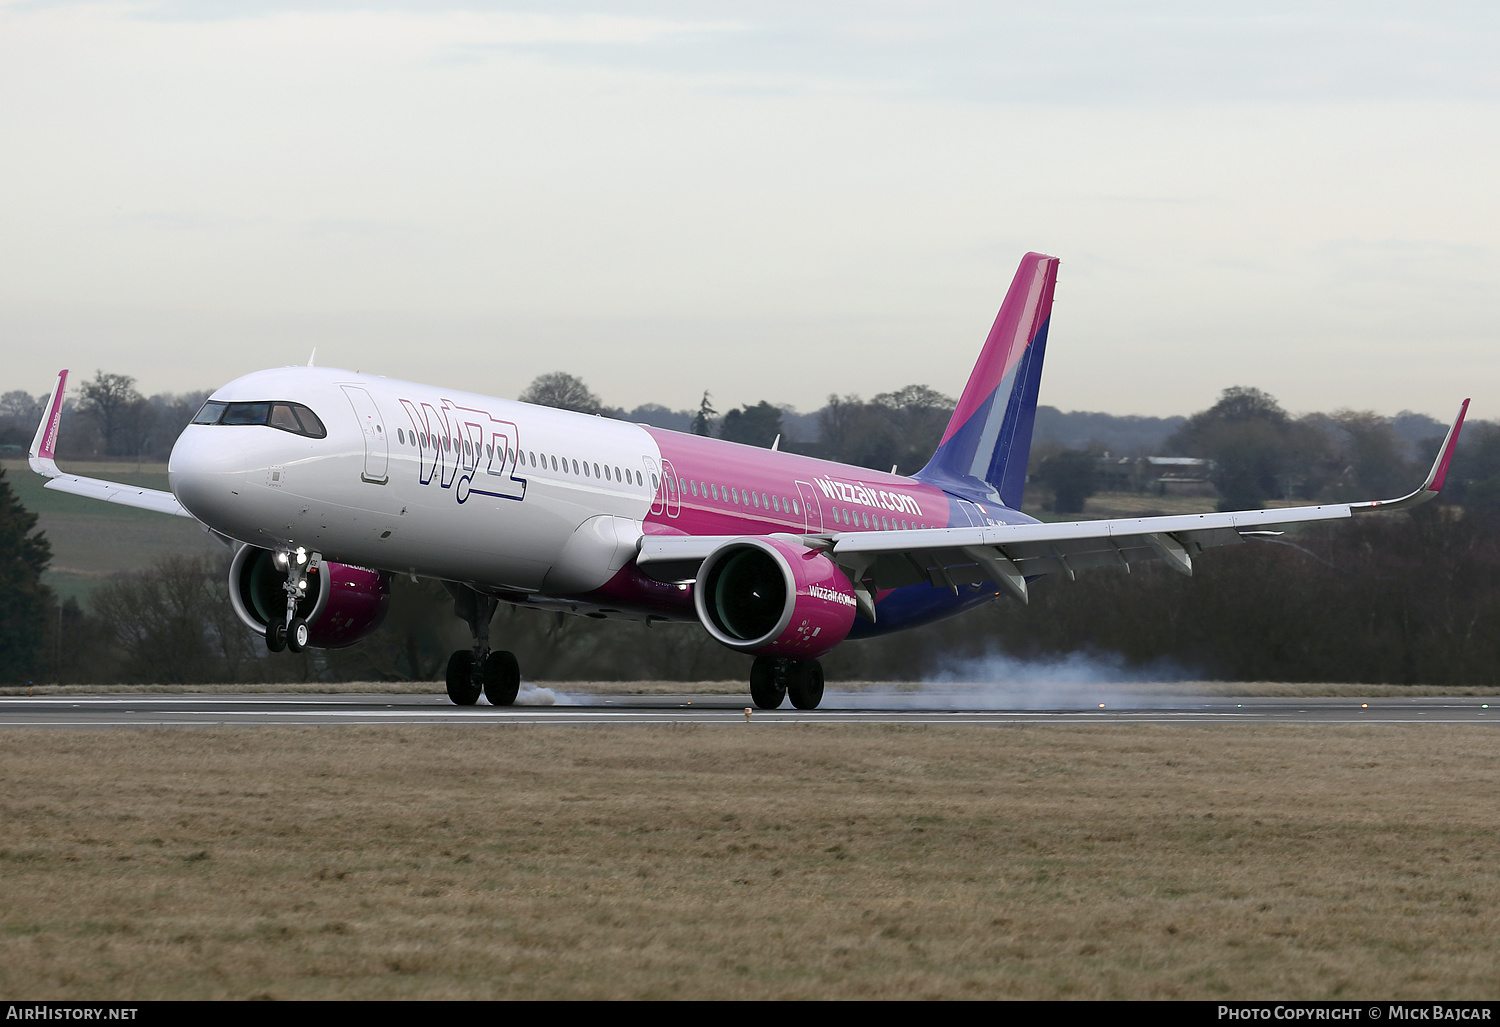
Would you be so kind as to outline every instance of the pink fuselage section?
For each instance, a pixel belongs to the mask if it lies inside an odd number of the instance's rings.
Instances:
[[[912,478],[814,458],[653,428],[646,428],[660,449],[663,478],[644,523],[645,533],[715,536],[832,533],[951,527],[956,525],[1030,522],[1030,517],[991,504],[958,500],[942,490]],[[882,592],[877,598],[878,619],[875,625],[858,617],[850,637],[867,637],[939,619],[998,595],[998,588],[954,596],[950,589],[921,585]],[[653,581],[631,563],[601,588],[579,599],[676,620],[696,620],[690,588]]]

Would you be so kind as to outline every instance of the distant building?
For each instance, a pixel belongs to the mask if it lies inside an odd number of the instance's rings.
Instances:
[[[1215,497],[1217,491],[1211,480],[1213,461],[1199,458],[1154,456],[1115,458],[1106,453],[1097,460],[1100,491],[1148,493],[1165,496]]]

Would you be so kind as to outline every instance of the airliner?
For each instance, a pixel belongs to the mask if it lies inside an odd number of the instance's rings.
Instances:
[[[915,628],[1004,596],[1024,604],[1035,577],[1157,561],[1185,575],[1203,550],[1278,533],[1285,526],[1415,506],[1440,492],[1468,406],[1465,399],[1423,485],[1400,499],[1267,510],[1044,523],[1020,512],[1059,261],[1033,252],[1023,258],[936,451],[923,469],[908,476],[498,398],[325,367],[289,367],[246,374],[214,392],[173,446],[167,493],[63,473],[54,460],[68,371],[61,371],[30,450],[30,465],[53,489],[196,520],[234,548],[228,590],[236,614],[272,650],[351,646],[380,627],[395,575],[441,580],[471,631],[473,646],[451,654],[446,693],[457,706],[514,704],[521,679],[515,655],[490,643],[490,623],[501,602],[603,619],[695,621],[718,643],[753,658],[748,683],[756,707],[816,709],[824,695],[820,658],[844,642]]]

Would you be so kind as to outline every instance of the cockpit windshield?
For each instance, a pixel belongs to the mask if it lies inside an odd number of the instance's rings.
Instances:
[[[192,424],[213,425],[265,425],[312,438],[326,438],[327,431],[320,419],[305,405],[281,401],[243,402],[228,403],[209,400],[193,419]]]

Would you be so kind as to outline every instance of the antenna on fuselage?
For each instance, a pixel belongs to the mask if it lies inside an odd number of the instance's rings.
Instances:
[[[314,347],[311,353],[308,361],[306,366],[313,367],[316,354],[316,347]]]
[[[779,451],[779,443],[782,435],[778,433],[775,438],[771,447],[770,446],[771,451]]]

